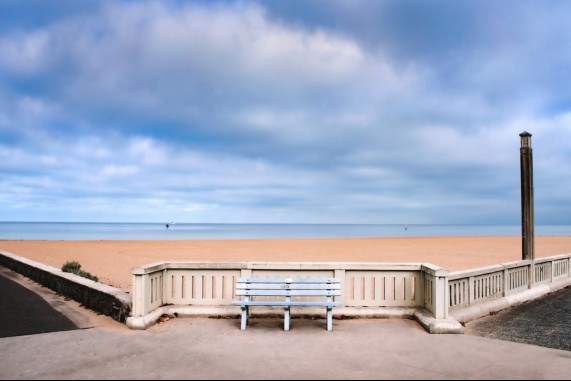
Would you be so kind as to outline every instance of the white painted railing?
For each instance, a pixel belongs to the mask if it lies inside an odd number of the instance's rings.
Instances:
[[[150,319],[169,305],[169,311],[189,315],[218,315],[239,314],[239,308],[231,305],[232,300],[237,300],[235,286],[238,278],[260,277],[273,278],[339,278],[341,285],[341,296],[334,299],[344,305],[334,310],[335,315],[415,317],[422,311],[432,318],[446,320],[450,314],[461,321],[466,321],[466,316],[476,316],[469,311],[475,306],[482,310],[475,312],[483,316],[491,311],[496,311],[517,302],[546,294],[551,288],[571,284],[571,253],[532,261],[520,261],[478,269],[451,273],[431,264],[322,263],[202,262],[164,262],[133,269],[133,297],[132,316],[138,327],[148,326]],[[274,314],[276,310],[259,308],[255,314]],[[323,311],[304,307],[303,314],[318,314]],[[494,303],[498,304],[491,309],[481,308]],[[459,310],[463,318],[458,317]]]
[[[473,270],[463,271],[450,273],[448,280],[449,306],[451,310],[462,308],[520,293],[533,288],[537,285],[548,284],[571,278],[571,254],[566,254],[553,257],[539,259],[534,261],[520,261]]]
[[[552,264],[553,263],[550,262],[546,263],[539,263],[535,265],[535,283],[550,283],[552,278]]]
[[[235,295],[236,280],[241,277],[294,278],[339,278],[341,282],[342,295],[335,300],[343,302],[343,307],[336,309],[336,314],[382,314],[386,309],[395,308],[407,309],[408,316],[418,307],[425,307],[435,315],[443,318],[447,316],[446,304],[441,300],[446,293],[446,280],[448,272],[432,265],[410,264],[321,263],[272,263],[168,262],[163,262],[133,269],[133,306],[132,313],[134,317],[141,317],[164,305],[210,307],[210,313],[227,313],[232,300],[240,299]]]
[[[567,277],[571,277],[571,271],[570,273],[571,263],[571,259],[569,260],[565,259],[562,259],[558,260],[554,260],[553,263],[553,281],[555,281],[566,278]]]

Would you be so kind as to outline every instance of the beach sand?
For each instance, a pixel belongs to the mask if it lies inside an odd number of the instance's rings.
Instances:
[[[368,238],[334,239],[220,240],[142,241],[0,241],[0,251],[8,252],[59,268],[67,261],[78,261],[84,270],[98,276],[101,282],[131,292],[131,268],[161,261],[256,261],[279,262],[356,262],[397,263],[431,263],[451,271],[478,268],[521,259],[521,237],[423,237],[419,238]],[[536,258],[571,253],[571,237],[550,237],[536,237]]]

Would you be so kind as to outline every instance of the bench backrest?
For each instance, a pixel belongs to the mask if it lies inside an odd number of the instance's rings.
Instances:
[[[236,285],[236,295],[239,296],[294,297],[315,297],[319,296],[326,297],[341,296],[340,285],[340,280],[333,278],[239,278]]]

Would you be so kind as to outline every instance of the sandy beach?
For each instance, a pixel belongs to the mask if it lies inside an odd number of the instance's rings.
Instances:
[[[0,251],[8,252],[59,268],[67,261],[79,261],[84,270],[98,276],[101,282],[131,292],[131,268],[161,261],[259,261],[282,262],[375,262],[379,263],[408,262],[413,263],[428,262],[452,271],[482,267],[521,259],[521,237],[423,237],[419,238],[375,238],[329,239],[231,240],[137,241],[0,241]],[[550,237],[536,237],[536,257],[538,258],[571,252],[571,237]]]

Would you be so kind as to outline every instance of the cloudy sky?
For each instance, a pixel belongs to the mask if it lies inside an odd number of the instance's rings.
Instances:
[[[518,224],[520,219],[519,132],[533,133],[537,224],[571,224],[571,1],[341,1],[151,1],[1,0],[0,5],[0,221],[78,221],[290,223],[387,223]]]

